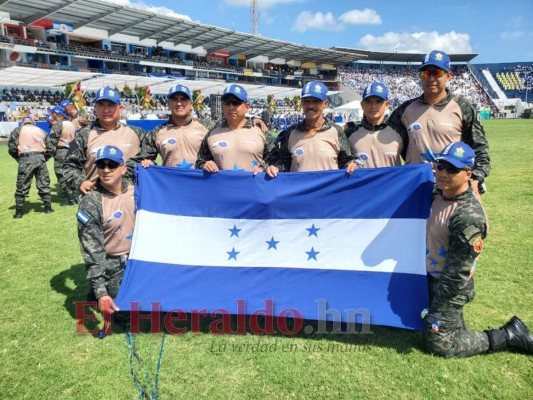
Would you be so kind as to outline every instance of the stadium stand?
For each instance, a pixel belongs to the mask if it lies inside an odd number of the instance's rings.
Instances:
[[[16,121],[31,112],[37,120],[44,120],[47,108],[63,100],[63,86],[68,83],[80,81],[86,101],[90,104],[96,90],[107,84],[121,91],[127,115],[135,115],[143,119],[165,118],[168,114],[165,95],[170,86],[180,79],[205,98],[201,117],[208,118],[211,95],[217,95],[229,81],[245,85],[253,101],[251,114],[261,115],[268,106],[265,98],[274,94],[276,108],[272,120],[277,128],[299,119],[294,100],[304,83],[313,80],[324,80],[330,91],[331,109],[327,112],[334,114],[333,108],[360,99],[363,88],[374,80],[382,81],[390,88],[392,107],[421,93],[417,71],[421,54],[382,53],[342,48],[320,49],[251,35],[154,14],[148,11],[87,0],[78,0],[59,9],[38,0],[29,0],[22,4],[1,3],[0,11],[7,15],[16,15],[17,19],[4,18],[0,23],[0,101],[7,110],[5,114],[10,121]],[[451,90],[476,105],[482,117],[495,114],[489,110],[505,110],[504,117],[517,116],[526,109],[529,92],[533,84],[533,63],[476,65],[470,62],[477,54],[452,54],[454,79],[448,84]],[[151,109],[142,109],[140,100],[133,92],[125,90],[126,85],[148,87],[152,94]],[[104,32],[100,38],[72,34],[73,29],[83,26]],[[133,23],[132,14],[137,22],[142,15],[149,23]],[[109,39],[118,33],[120,39]]]

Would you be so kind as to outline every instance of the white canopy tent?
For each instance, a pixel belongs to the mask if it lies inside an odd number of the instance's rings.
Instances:
[[[360,100],[355,100],[353,101],[335,108],[335,113],[339,115],[343,116],[343,122],[352,121],[360,121],[363,116],[362,106],[361,108]]]

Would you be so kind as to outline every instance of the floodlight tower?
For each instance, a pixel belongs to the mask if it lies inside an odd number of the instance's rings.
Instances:
[[[252,0],[251,3],[251,33],[256,36],[259,36],[258,17],[258,0]]]

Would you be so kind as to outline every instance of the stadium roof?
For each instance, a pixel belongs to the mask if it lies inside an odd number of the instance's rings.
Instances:
[[[353,52],[354,56],[356,53],[362,59],[361,55],[367,56],[363,59],[366,61],[389,62],[400,63],[420,63],[425,53],[401,53],[379,52],[361,50],[341,47],[333,47],[332,49],[348,53]],[[465,63],[470,61],[475,58],[478,54],[471,53],[473,54],[449,54],[450,56],[451,62],[461,62]]]
[[[95,91],[105,86],[114,87],[122,90],[126,83],[130,88],[137,86],[148,86],[153,94],[166,95],[170,87],[178,83],[185,84],[191,91],[200,90],[203,96],[208,96],[212,94],[221,94],[224,88],[228,83],[224,81],[177,79],[171,76],[163,77],[148,77],[142,76],[68,71],[51,69],[38,69],[27,67],[14,66],[1,70],[0,79],[0,87],[25,87],[62,89],[68,83],[80,81],[82,91]],[[276,99],[291,98],[300,95],[301,89],[297,88],[238,83],[246,89],[250,98],[265,98],[269,95],[274,95]],[[339,93],[330,91],[329,94]]]
[[[111,41],[114,34],[122,34],[137,37],[141,40],[152,39],[158,43],[169,42],[175,45],[183,44],[191,46],[192,49],[202,47],[210,54],[218,50],[228,50],[230,55],[243,54],[249,59],[258,56],[266,56],[270,59],[281,58],[306,62],[326,63],[337,65],[351,62],[358,58],[365,57],[354,51],[346,52],[341,50],[312,47],[299,44],[275,40],[222,28],[198,23],[127,6],[115,4],[99,0],[0,0],[0,11],[9,12],[11,19],[21,21],[27,26],[41,19],[49,19],[73,25],[74,32],[82,26],[107,31]]]

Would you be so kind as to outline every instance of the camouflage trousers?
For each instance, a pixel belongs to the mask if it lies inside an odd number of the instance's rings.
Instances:
[[[64,173],[63,169],[66,158],[68,152],[68,148],[58,148],[54,156],[54,170],[56,177],[61,189],[63,196],[67,197],[72,194],[72,191],[67,183]]]
[[[94,292],[94,294],[97,299],[107,294],[114,299],[116,298],[124,273],[125,262],[121,261],[120,257],[110,256],[106,256],[106,267],[104,272],[92,270],[88,271],[88,278],[91,279],[93,274],[97,274],[99,276],[103,276],[105,281],[104,283],[105,289],[101,287],[95,287],[92,285]]]
[[[466,357],[487,352],[489,349],[489,342],[487,334],[483,332],[474,332],[466,329],[463,317],[463,306],[470,300],[467,295],[459,296],[458,300],[453,303],[451,302],[444,307],[438,310],[432,310],[433,313],[438,314],[441,322],[438,332],[434,333],[428,328],[425,333],[425,341],[427,349],[430,352],[445,357]]]
[[[19,158],[17,179],[15,195],[16,208],[22,208],[25,198],[28,197],[33,177],[35,176],[38,193],[44,203],[49,205],[51,202],[50,180],[47,166],[44,155],[38,153]]]

